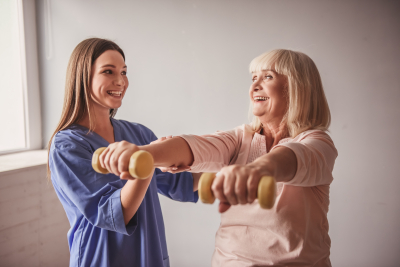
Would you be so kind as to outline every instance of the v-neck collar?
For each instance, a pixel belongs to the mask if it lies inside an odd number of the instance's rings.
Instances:
[[[114,142],[118,142],[122,141],[121,131],[120,130],[120,126],[117,120],[110,118],[110,121],[113,127],[114,137]],[[89,133],[97,137],[101,142],[107,144],[104,146],[108,146],[110,143],[101,136],[95,132],[93,131]],[[76,123],[75,123],[71,125],[73,125],[87,132],[89,132],[89,129],[86,127]]]

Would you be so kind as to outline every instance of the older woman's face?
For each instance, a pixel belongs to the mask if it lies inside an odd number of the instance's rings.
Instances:
[[[272,70],[263,70],[252,73],[252,84],[249,91],[250,97],[253,104],[253,114],[258,117],[263,124],[275,121],[279,124],[286,112],[288,103],[287,104],[285,89],[287,85],[287,77],[279,74]]]

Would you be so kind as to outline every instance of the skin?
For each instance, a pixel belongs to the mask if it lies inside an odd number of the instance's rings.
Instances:
[[[96,125],[94,131],[110,143],[114,143],[114,131],[109,116],[109,110],[112,109],[119,108],[122,104],[122,100],[126,92],[129,82],[127,76],[126,77],[127,69],[123,57],[118,51],[108,50],[98,57],[93,64],[91,74],[91,91],[93,111],[96,115]],[[90,124],[88,114],[86,113],[83,118],[77,123],[88,128]],[[120,92],[122,96],[112,96],[106,92],[110,92],[108,91]]]
[[[262,124],[261,134],[265,135],[267,147],[267,154],[246,165],[233,165],[222,168],[212,184],[213,195],[220,200],[219,211],[224,212],[232,205],[252,203],[256,199],[258,184],[262,176],[267,175],[273,176],[277,182],[289,181],[295,176],[297,168],[297,160],[293,151],[284,147],[279,147],[270,152],[271,148],[275,146],[281,139],[287,137],[284,119],[288,106],[286,90],[288,85],[286,76],[278,74],[273,70],[263,70],[252,73],[252,83],[249,90],[249,95],[253,105],[253,114],[259,118]],[[108,170],[127,179],[132,179],[127,171],[127,163],[131,154],[138,150],[145,150],[153,154],[156,167],[162,167],[171,172],[176,172],[187,170],[193,163],[194,158],[191,149],[185,140],[179,137],[173,137],[154,144],[139,147],[129,143],[115,144],[110,145],[115,152],[113,160],[108,159],[101,163]],[[262,101],[255,99],[257,97],[263,97]]]

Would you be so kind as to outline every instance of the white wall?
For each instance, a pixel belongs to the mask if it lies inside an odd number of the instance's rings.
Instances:
[[[329,217],[332,242],[331,259],[334,266],[397,266],[400,261],[400,210],[397,206],[400,202],[399,186],[400,158],[398,135],[400,131],[400,77],[399,73],[400,63],[400,1],[230,1],[181,1],[175,0],[161,1],[50,1],[50,20],[45,20],[45,0],[37,1],[43,125],[44,140],[48,140],[60,116],[67,61],[74,47],[83,39],[94,36],[108,38],[117,42],[126,52],[130,87],[117,118],[140,122],[152,129],[159,136],[183,133],[200,134],[229,129],[247,122],[248,100],[247,96],[250,80],[247,68],[252,59],[263,52],[276,48],[288,48],[302,51],[314,59],[321,73],[333,118],[331,133],[339,152],[334,172],[335,179],[331,187],[331,203]],[[161,197],[172,266],[208,266],[213,248],[214,235],[219,223],[216,206],[173,203]],[[52,47],[53,54],[46,60],[46,48]]]

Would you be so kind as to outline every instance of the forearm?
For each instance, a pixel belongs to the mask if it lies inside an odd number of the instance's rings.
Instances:
[[[121,191],[121,203],[124,219],[125,225],[127,225],[137,211],[139,207],[142,202],[147,190],[152,178],[152,174],[150,177],[144,180],[136,179],[128,180],[124,186]]]
[[[151,153],[154,159],[154,167],[185,166],[192,166],[194,158],[193,154],[187,142],[183,138],[177,137],[173,137],[173,138],[157,143],[147,145],[138,147],[142,150],[145,150]]]
[[[291,180],[296,175],[297,167],[297,159],[295,153],[291,149],[284,147],[278,147],[269,153],[257,159],[248,165],[258,169],[262,174],[271,175],[274,177],[277,182],[287,182]]]

